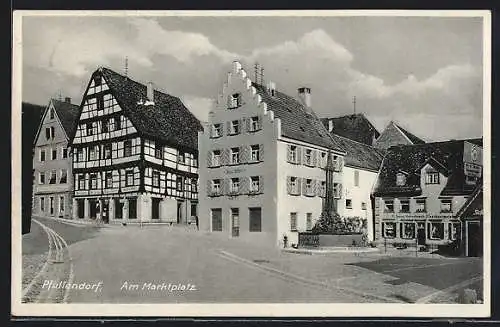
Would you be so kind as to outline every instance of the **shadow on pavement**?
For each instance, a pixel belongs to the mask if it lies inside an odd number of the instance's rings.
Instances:
[[[101,228],[95,226],[89,225],[75,226],[66,224],[47,218],[36,217],[35,219],[39,220],[43,224],[51,228],[56,232],[63,237],[66,242],[67,242],[68,246],[75,243],[95,237],[99,233]],[[36,223],[31,224],[36,226]]]

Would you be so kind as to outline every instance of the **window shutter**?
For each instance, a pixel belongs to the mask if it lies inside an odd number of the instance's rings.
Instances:
[[[244,118],[240,118],[238,122],[239,122],[238,127],[239,125],[239,134],[243,133],[244,131]]]
[[[317,152],[318,151],[314,150],[312,152],[312,166],[316,166],[317,164]]]
[[[291,162],[291,145],[287,145],[287,162]]]
[[[287,192],[288,194],[292,194],[293,192],[292,188],[291,177],[289,176],[287,176]]]
[[[247,118],[249,117],[245,118],[246,124],[245,122],[245,126],[246,132],[250,132],[251,131],[250,126],[251,122],[251,118]]]
[[[249,189],[250,178],[246,177],[244,178],[240,178],[239,183],[240,181],[239,190],[239,194],[248,194],[250,187]]]
[[[230,194],[230,184],[231,180],[226,178],[227,179],[221,179],[221,187],[222,193],[226,195]]]
[[[259,176],[259,193],[264,193],[264,181],[263,176]]]
[[[316,191],[315,194],[317,196],[321,196],[321,182],[320,180],[316,180],[315,191]]]
[[[258,115],[257,118],[258,116],[257,130],[263,129],[262,128],[262,124],[263,118],[262,120],[262,115]]]
[[[212,167],[212,151],[208,151],[207,154],[207,162],[206,160],[207,167]]]
[[[298,195],[300,195],[302,190],[302,178],[297,177],[297,189],[295,190],[295,194]]]
[[[231,95],[228,95],[227,98],[227,104],[226,102],[227,108],[231,108],[232,106],[232,99]]]
[[[312,183],[312,189],[310,195],[312,196],[316,196],[317,188],[317,180],[314,180],[313,178]]]
[[[227,135],[231,135],[231,121],[227,121],[226,124]]]
[[[259,161],[263,161],[264,159],[264,146],[263,144],[259,144]]]
[[[338,186],[338,198],[342,198],[342,184],[339,183]]]
[[[247,163],[249,160],[249,147],[247,146],[240,146],[239,149],[240,155],[239,153],[240,159],[240,163]]]
[[[230,163],[229,159],[230,153],[230,149],[222,149],[221,151],[221,155],[220,164],[221,166],[226,165]]]
[[[297,164],[301,164],[302,162],[302,148],[298,146],[296,148],[297,151],[296,156],[297,161],[296,159],[296,162]]]

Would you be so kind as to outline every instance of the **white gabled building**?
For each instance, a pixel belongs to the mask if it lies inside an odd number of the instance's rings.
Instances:
[[[283,240],[286,235],[290,244],[298,243],[298,232],[310,230],[320,216],[325,192],[325,175],[326,155],[329,149],[333,153],[337,169],[334,177],[336,198],[340,199],[342,192],[342,174],[345,149],[331,136],[311,108],[311,89],[302,87],[298,89],[297,99],[278,91],[274,83],[270,82],[265,86],[251,81],[239,62],[234,62],[214,110],[210,113],[208,122],[198,138],[200,161],[200,184],[199,201],[201,230],[225,233],[230,237],[244,238],[250,241],[279,246],[283,246]],[[339,212],[343,209],[343,201],[338,201]]]

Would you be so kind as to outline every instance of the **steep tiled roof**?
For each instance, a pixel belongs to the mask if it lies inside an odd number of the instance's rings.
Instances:
[[[75,131],[78,122],[79,114],[79,106],[68,102],[60,101],[55,99],[51,99],[52,103],[56,111],[58,117],[68,137],[71,137]]]
[[[341,144],[343,148],[347,151],[344,161],[345,165],[357,168],[366,169],[376,171],[378,171],[385,153],[384,151],[362,143],[357,142],[341,136],[332,133],[332,136],[337,142]]]
[[[256,83],[252,83],[263,100],[267,105],[269,110],[273,110],[275,118],[281,119],[281,125],[282,135],[289,138],[328,148],[334,150],[346,152],[338,141],[332,138],[320,120],[312,110],[308,111],[298,100],[282,92],[276,91],[274,96],[270,95],[265,86]]]
[[[333,125],[333,133],[364,144],[372,145],[374,137],[377,138],[380,134],[377,130],[365,116],[365,115],[361,113],[359,114],[354,114],[337,117],[329,117],[320,119],[328,130],[329,125],[329,121],[331,121]]]
[[[419,173],[424,164],[430,160],[434,160],[441,164],[447,170],[448,176],[448,181],[441,194],[442,195],[449,195],[468,194],[472,192],[473,186],[465,184],[464,168],[463,161],[464,141],[448,141],[444,142],[439,142],[414,145],[400,145],[389,148],[384,158],[377,182],[374,189],[374,194],[378,196],[387,195],[399,195],[404,194],[409,196],[421,194],[420,177]],[[408,174],[405,186],[396,186],[396,174],[400,171],[406,171]]]
[[[397,124],[394,125],[396,125],[398,129],[400,129],[403,134],[414,144],[423,144],[426,142],[424,141],[408,131]]]
[[[166,143],[184,147],[197,151],[198,145],[198,131],[203,129],[198,119],[187,109],[179,98],[164,93],[157,90],[154,91],[154,105],[149,105],[137,104],[141,99],[147,99],[147,86],[106,68],[102,68],[102,73],[107,83],[122,109],[135,127],[141,134]]]

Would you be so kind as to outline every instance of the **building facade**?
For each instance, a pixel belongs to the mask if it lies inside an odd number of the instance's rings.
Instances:
[[[71,99],[66,97],[65,101],[61,101],[54,99],[50,101],[44,112],[35,138],[34,145],[33,168],[34,173],[33,188],[33,215],[67,218],[72,218],[72,199],[73,187],[71,159],[69,155],[70,150],[68,145],[69,137],[74,132],[78,111],[78,106],[71,104]]]
[[[476,140],[461,140],[414,145],[394,146],[389,149],[384,159],[373,193],[375,200],[375,237],[379,242],[405,244],[410,246],[447,245],[460,242],[461,237],[462,223],[458,214],[471,195],[482,174],[482,144]]]
[[[91,219],[100,218],[106,223],[146,223],[150,222],[185,223],[192,222],[197,214],[198,186],[198,166],[197,133],[201,128],[201,124],[184,105],[180,99],[154,89],[153,83],[142,84],[106,68],[99,68],[92,75],[82,101],[76,130],[72,138],[73,170],[75,187],[73,205],[75,219]]]
[[[218,97],[216,107],[209,115],[209,120],[203,132],[199,133],[199,154],[207,160],[200,161],[200,230],[224,233],[231,237],[237,237],[256,242],[282,247],[285,236],[290,244],[298,244],[298,232],[310,230],[320,216],[325,193],[325,169],[327,153],[330,148],[334,156],[336,168],[334,176],[336,197],[341,198],[344,149],[330,135],[311,108],[311,89],[299,88],[297,99],[278,91],[274,82],[268,82],[266,86],[250,80],[239,62],[234,62],[232,71],[228,74],[227,81]]]
[[[378,137],[373,144],[373,146],[383,150],[386,150],[392,146],[399,145],[409,145],[424,144],[424,141],[400,126],[393,121],[391,121]]]

